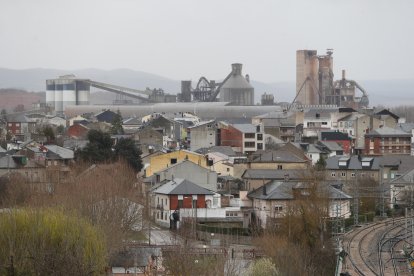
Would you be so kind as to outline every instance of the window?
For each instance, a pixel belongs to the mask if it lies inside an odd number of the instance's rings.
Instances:
[[[351,173],[351,177],[355,177],[355,173]]]
[[[322,122],[322,125],[327,125],[329,123],[325,122]]]
[[[282,170],[282,165],[277,165],[277,169],[280,170]]]
[[[345,172],[341,172],[341,177],[345,177],[346,175],[346,173]]]
[[[238,215],[238,213],[236,212],[227,211],[226,214],[227,217],[237,217]]]
[[[255,137],[255,133],[245,133],[244,136],[246,138],[250,138],[254,139]]]
[[[172,164],[176,164],[177,162],[177,158],[171,158],[170,163]]]
[[[255,146],[255,142],[246,142],[245,141],[244,146],[250,148],[254,148]]]
[[[261,140],[259,141],[263,140],[263,134],[257,134],[257,140]]]
[[[257,143],[257,148],[258,150],[261,149],[259,150],[263,149],[263,143]]]
[[[279,213],[283,211],[283,206],[276,206],[274,207],[275,213]]]
[[[333,171],[331,174],[332,177],[335,177],[336,175],[335,171],[334,173]]]
[[[178,209],[182,208],[183,206],[183,195],[178,195]]]
[[[227,167],[226,169],[228,173],[230,170],[231,169]]]

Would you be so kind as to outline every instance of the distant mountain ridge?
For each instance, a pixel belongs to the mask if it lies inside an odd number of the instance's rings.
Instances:
[[[126,69],[105,70],[97,69],[65,70],[36,68],[32,69],[16,70],[4,68],[0,68],[0,88],[12,88],[38,92],[45,90],[45,79],[52,79],[65,74],[73,74],[80,78],[87,78],[96,81],[138,89],[153,88],[161,88],[168,93],[175,94],[180,92],[181,85],[179,80],[174,80],[154,74]],[[370,97],[370,105],[378,105],[393,106],[403,104],[407,105],[414,104],[413,98],[414,90],[414,79],[403,79],[401,80],[367,80],[363,81],[357,80],[368,93]],[[294,81],[266,83],[253,80],[251,82],[255,89],[255,102],[260,102],[260,98],[263,93],[274,94],[276,102],[290,102],[294,99],[296,86]],[[101,98],[97,95],[93,95],[91,99],[93,103],[101,103],[94,100]],[[196,84],[196,80],[193,80],[193,88]]]

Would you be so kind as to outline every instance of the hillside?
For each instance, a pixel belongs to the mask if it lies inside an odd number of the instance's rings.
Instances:
[[[0,89],[0,109],[5,109],[8,111],[12,111],[18,104],[23,104],[26,110],[30,110],[32,107],[32,103],[40,102],[44,102],[45,98],[45,93],[43,92],[35,93],[37,92],[28,92],[23,90],[15,89]]]
[[[154,74],[126,69],[108,70],[93,69],[71,70],[43,69],[38,68],[34,69],[16,70],[0,68],[0,88],[12,88],[21,89],[29,91],[45,91],[45,80],[56,78],[59,76],[67,74],[73,74],[80,78],[87,78],[95,81],[119,85],[139,89],[145,89],[146,87],[155,88],[161,88],[171,93],[177,93],[180,89],[180,82],[160,76]]]

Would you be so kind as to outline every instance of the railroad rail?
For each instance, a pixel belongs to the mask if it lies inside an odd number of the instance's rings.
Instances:
[[[357,229],[348,234],[348,239],[344,242],[345,250],[348,254],[348,258],[347,259],[351,267],[347,267],[348,271],[350,269],[358,275],[376,275],[380,276],[385,275],[403,275],[404,270],[398,267],[399,263],[396,262],[395,249],[399,243],[410,237],[412,234],[403,234],[406,229],[405,222],[405,218],[397,218],[395,219],[389,219]],[[388,267],[384,266],[391,260],[392,267]],[[412,274],[404,274],[408,275]]]

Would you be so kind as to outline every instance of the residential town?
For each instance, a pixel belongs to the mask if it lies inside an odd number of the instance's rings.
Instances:
[[[297,276],[414,275],[414,105],[412,99],[414,83],[412,40],[414,2],[405,0],[385,1],[326,1],[316,0],[278,1],[188,1],[38,0],[2,1],[0,11],[0,264],[0,275],[213,276]]]
[[[250,118],[236,119],[205,119],[186,111],[180,114],[154,113],[141,117],[123,117],[119,110],[106,109],[95,114],[89,113],[67,118],[45,114],[41,112],[10,114],[3,114],[1,124],[3,139],[0,155],[0,175],[3,180],[18,174],[33,191],[52,195],[56,187],[72,181],[75,165],[81,161],[80,152],[92,142],[87,138],[91,130],[109,135],[112,148],[123,139],[131,140],[140,151],[141,169],[136,173],[134,182],[138,185],[135,204],[140,211],[142,220],[131,226],[134,230],[148,234],[148,227],[179,233],[180,229],[192,229],[190,237],[197,244],[205,229],[219,233],[238,228],[245,241],[264,230],[278,228],[290,210],[304,198],[316,196],[327,201],[325,223],[340,225],[331,229],[329,235],[339,236],[345,233],[345,224],[371,215],[384,216],[410,204],[405,192],[410,191],[413,183],[400,180],[410,178],[414,168],[414,157],[412,153],[412,142],[414,125],[386,109],[367,108],[358,110],[350,108],[314,106],[296,106],[290,110],[274,111]],[[370,209],[363,209],[364,199],[369,193],[378,203]],[[99,169],[102,164],[93,164],[75,177],[84,177]],[[209,245],[230,246],[225,239],[200,242]],[[368,192],[364,184],[370,181],[374,181]],[[114,272],[117,266],[114,262]]]

